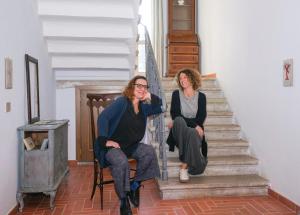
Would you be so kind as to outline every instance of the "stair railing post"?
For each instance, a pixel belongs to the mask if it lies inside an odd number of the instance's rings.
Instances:
[[[159,96],[162,100],[162,105],[163,113],[166,112],[167,108],[165,94],[163,90],[158,69],[153,50],[148,32],[146,27],[144,25],[145,33],[145,49],[146,75],[150,88],[150,92]],[[168,180],[167,161],[166,144],[165,125],[164,114],[160,114],[160,115],[154,118],[153,123],[156,128],[155,131],[155,137],[159,145],[159,157],[162,161],[162,180]]]

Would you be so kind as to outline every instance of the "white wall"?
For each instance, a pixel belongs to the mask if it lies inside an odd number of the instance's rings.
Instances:
[[[27,123],[27,116],[26,112],[27,108],[25,77],[25,61],[24,54],[28,53],[39,60],[40,101],[41,119],[49,119],[55,117],[55,101],[54,78],[49,66],[50,64],[44,42],[41,35],[41,27],[37,15],[35,1],[31,0],[7,0],[0,2],[0,24],[1,28],[0,33],[0,118],[1,121],[0,126],[1,145],[0,154],[0,167],[1,171],[0,182],[0,214],[7,214],[16,204],[17,176],[17,162],[18,158],[17,149],[17,135],[16,128]],[[13,61],[13,89],[5,89],[4,84],[5,80],[4,71],[4,57],[10,57]],[[12,112],[4,113],[5,102],[11,102],[12,106]]]
[[[300,15],[298,11],[300,7],[300,0],[270,0],[266,1],[256,0],[226,0],[200,0],[199,7],[200,14],[199,21],[200,36],[202,43],[202,68],[205,73],[216,72],[220,83],[241,126],[251,144],[252,152],[259,158],[261,174],[270,180],[270,188],[300,205],[300,173],[299,169],[300,157],[300,92],[300,30],[299,25]],[[294,87],[283,87],[282,80],[282,66],[283,60],[290,57],[294,59]]]
[[[59,119],[68,119],[69,121],[68,134],[68,160],[76,160],[76,111],[75,88],[65,88],[63,89],[56,89],[56,118]]]

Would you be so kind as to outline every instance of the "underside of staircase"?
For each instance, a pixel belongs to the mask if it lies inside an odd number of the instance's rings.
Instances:
[[[191,198],[207,196],[237,196],[260,195],[266,195],[268,188],[268,181],[262,177],[258,175],[258,160],[249,153],[249,144],[246,140],[242,138],[240,126],[236,122],[222,91],[217,82],[216,78],[205,78],[202,83],[201,92],[205,93],[207,98],[207,111],[208,115],[204,125],[205,129],[205,133],[208,145],[208,164],[204,173],[196,176],[191,176],[191,180],[187,183],[179,183],[179,174],[180,162],[178,158],[178,151],[167,153],[168,181],[156,180],[159,187],[160,193],[162,199],[174,199]],[[165,118],[166,124],[171,120],[169,112],[172,92],[177,86],[174,78],[164,78],[162,83],[166,94],[166,98],[168,106],[168,111]]]
[[[139,19],[138,11],[140,0],[42,0],[38,0],[38,14],[41,20],[43,28],[43,35],[47,44],[48,52],[51,57],[51,65],[54,72],[56,80],[83,80],[128,80],[133,74],[135,66],[136,51],[137,43],[137,27]]]

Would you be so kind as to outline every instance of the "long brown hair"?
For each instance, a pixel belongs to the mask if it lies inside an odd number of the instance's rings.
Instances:
[[[141,75],[138,75],[134,77],[129,81],[122,94],[130,100],[132,101],[134,97],[134,94],[133,94],[136,81],[139,79],[143,79],[143,80],[147,81],[146,77],[145,77]]]
[[[195,69],[189,68],[183,68],[185,69],[181,69],[176,75],[176,79],[178,86],[182,91],[183,89],[180,83],[180,74],[183,73],[186,75],[189,80],[189,81],[192,85],[193,89],[196,90],[201,87],[201,77],[199,71]]]

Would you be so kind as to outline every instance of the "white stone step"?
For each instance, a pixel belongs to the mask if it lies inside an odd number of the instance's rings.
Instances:
[[[207,140],[231,140],[236,139],[234,140],[239,140],[241,139],[240,126],[235,124],[224,124],[216,125],[218,124],[214,124],[212,125],[206,125],[205,128],[205,135]],[[166,128],[165,133],[166,136],[170,135],[169,134],[169,130],[170,129]]]
[[[228,104],[225,99],[207,99],[207,103],[206,107],[208,112],[214,112],[218,111],[225,112],[230,111],[230,108]],[[168,112],[171,105],[171,101],[167,101],[168,110]]]
[[[214,89],[205,89],[201,90],[203,89],[199,90],[206,95],[206,98],[212,98],[210,99],[219,98],[225,98],[224,95],[224,94],[221,89],[217,88],[212,88]],[[171,101],[172,93],[175,89],[165,89],[165,94],[167,101]]]
[[[206,93],[206,92],[208,93],[215,94],[217,96],[221,96],[223,99],[224,95],[220,88],[218,87],[202,87],[198,90],[201,92]],[[178,87],[177,86],[171,87],[167,87],[163,86],[163,89],[165,93],[171,94],[174,90],[178,90]]]
[[[206,103],[225,103],[227,102],[225,98],[226,97],[215,97],[217,98],[211,97],[213,98],[207,97],[206,99]],[[167,103],[171,103],[172,98],[172,94],[170,91],[169,93],[165,93],[165,95]]]
[[[232,117],[233,115],[233,113],[229,111],[208,111],[207,114],[207,116],[213,116],[220,117],[218,116],[224,117],[222,116],[226,116],[230,117],[228,116]]]
[[[199,90],[206,95],[206,98],[224,98],[224,94],[222,90],[221,89],[217,89],[218,88],[214,89],[205,89],[201,90],[203,89]]]
[[[207,117],[233,117],[233,113],[230,111],[207,111]],[[170,117],[170,105],[168,105],[167,110],[167,112],[165,112],[165,115],[167,118]]]
[[[227,102],[209,102],[209,100],[206,106],[207,110],[207,112],[229,112],[231,111],[229,106]],[[167,103],[167,107],[168,107],[167,111],[169,112],[169,109],[171,105],[170,103]]]
[[[244,155],[249,154],[249,144],[247,141],[241,140],[212,140],[208,141],[208,156],[218,156],[222,155],[225,156],[240,155]]]
[[[209,102],[208,100],[207,105],[207,111],[230,111],[230,108],[227,102],[219,102],[217,101],[213,102]]]
[[[201,91],[208,91],[213,90],[218,91],[222,89],[217,85],[203,85],[198,89]],[[177,90],[180,88],[176,85],[178,84],[168,84],[164,85],[164,84],[162,85],[165,92],[171,92],[175,90]]]
[[[230,140],[234,139],[238,140],[241,139],[240,136],[240,127],[241,126],[232,124],[233,125],[206,125],[205,128],[205,135],[208,141],[209,140]]]
[[[247,141],[241,140],[209,140],[211,141],[207,141],[208,147],[208,156],[224,156],[241,155],[245,155],[249,154],[249,149],[248,151],[249,144]],[[167,156],[170,157],[178,157],[178,152],[176,147],[175,146],[175,151],[171,152],[167,150]],[[168,144],[167,147],[168,149]]]
[[[268,181],[265,179],[257,175],[233,175],[231,176],[214,176],[194,177],[187,183],[180,183],[177,177],[172,178],[170,177],[168,181],[157,180],[160,192],[160,197],[163,199],[178,199],[191,198],[215,196],[237,196],[260,195],[267,195],[268,185]]]
[[[235,123],[235,121],[232,116],[228,115],[218,115],[220,116],[214,115],[208,115],[204,123],[204,126],[208,125],[223,124],[231,124]]]
[[[233,155],[229,156],[208,156],[208,164],[203,174],[199,175],[191,176],[192,177],[215,176],[220,175],[242,175],[257,174],[258,172],[257,168],[258,160],[248,155]],[[179,175],[179,171],[181,163],[177,157],[169,157],[167,163],[168,169],[168,173],[169,177],[176,177]]]
[[[208,125],[223,124],[227,124],[227,125],[235,123],[233,116],[228,114],[229,115],[209,115],[207,116],[205,121],[204,126]],[[165,122],[167,126],[170,121],[171,121],[171,117],[168,113],[166,118],[165,116]]]
[[[166,90],[168,88],[174,89],[178,88],[175,78],[170,77],[168,78],[163,78],[162,80],[162,84]],[[218,84],[216,79],[214,78],[210,79],[203,79],[202,82],[202,88],[205,88],[218,87]]]

